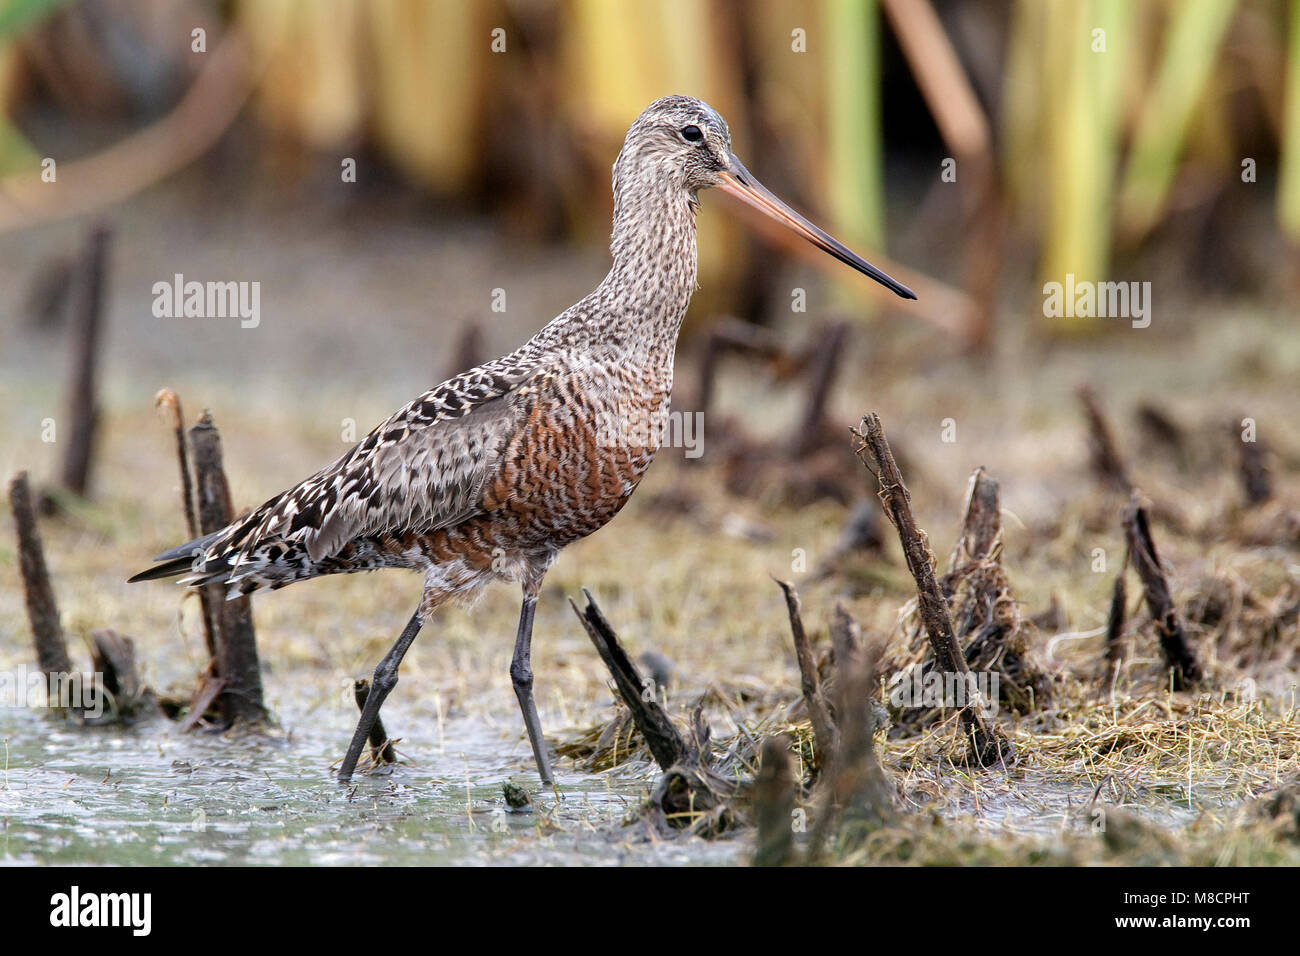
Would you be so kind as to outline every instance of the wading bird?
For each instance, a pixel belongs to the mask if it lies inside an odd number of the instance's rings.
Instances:
[[[423,625],[442,603],[471,594],[494,579],[520,584],[523,600],[510,673],[541,779],[549,786],[554,780],[534,700],[530,650],[535,604],[544,577],[563,548],[604,526],[627,502],[657,452],[669,409],[676,339],[697,279],[696,212],[699,190],[717,187],[763,212],[837,259],[912,300],[912,291],[877,269],[783,203],[756,180],[732,152],[727,123],[700,100],[674,95],[654,102],[632,123],[613,169],[614,208],[610,271],[594,291],[551,321],[518,350],[458,375],[417,397],[332,464],[222,529],[158,555],[159,565],[130,579],[136,581],[183,575],[181,583],[194,587],[221,582],[231,597],[329,574],[402,567],[425,575],[421,602],[394,645],[375,670],[371,690],[338,776],[349,780],[382,704],[397,682],[399,665]]]

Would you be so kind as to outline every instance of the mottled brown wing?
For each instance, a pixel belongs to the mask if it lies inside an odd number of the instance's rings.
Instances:
[[[428,531],[458,523],[478,509],[485,484],[497,473],[501,453],[527,414],[518,389],[525,376],[462,376],[426,393],[385,421],[342,458],[265,505],[265,512],[240,542],[240,556],[248,554],[272,536],[302,543],[315,562],[335,554],[353,538],[400,530]]]

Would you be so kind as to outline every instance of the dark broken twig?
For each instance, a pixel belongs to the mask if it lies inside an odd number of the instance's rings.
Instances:
[[[837,607],[832,632],[835,642],[835,711],[838,735],[836,747],[823,780],[807,853],[809,861],[819,860],[833,833],[841,841],[853,841],[862,834],[886,824],[895,817],[891,788],[875,753],[876,712],[873,697],[878,681],[881,646],[879,641],[863,642],[856,623],[842,607]]]
[[[1142,582],[1147,603],[1167,662],[1172,672],[1172,685],[1175,690],[1185,690],[1200,679],[1202,674],[1199,664],[1182,628],[1150,529],[1146,510],[1141,504],[1138,492],[1134,491],[1124,514],[1123,522],[1128,544],[1128,557]]]
[[[881,642],[864,640],[859,625],[842,604],[837,604],[831,621],[832,667],[825,685],[833,699],[833,708],[825,704],[820,683],[811,692],[805,680],[805,695],[812,709],[824,710],[831,745],[823,750],[815,778],[816,818],[806,858],[815,862],[833,833],[851,840],[894,819],[895,811],[892,789],[874,751],[874,735],[888,716],[877,697]],[[759,831],[756,865],[778,865],[791,861],[791,810],[799,793],[789,769],[789,741],[782,735],[764,741],[760,770],[752,792]],[[797,658],[810,660],[797,597],[792,586],[779,582],[786,594]]]
[[[1089,424],[1091,463],[1094,473],[1104,482],[1119,490],[1128,492],[1132,487],[1127,467],[1118,448],[1113,431],[1094,391],[1089,385],[1082,385],[1077,391]]]
[[[184,421],[181,403],[177,394],[172,389],[162,388],[155,394],[155,408],[169,410],[180,470],[183,508],[186,519],[186,526],[191,539],[199,538],[200,531],[195,509],[192,477],[188,449],[183,422]]]
[[[246,595],[226,601],[225,584],[217,583],[205,587],[216,613],[217,632],[215,676],[225,682],[220,694],[222,721],[228,725],[239,719],[255,722],[266,716],[250,601]],[[234,518],[229,488],[223,468],[220,435],[213,422],[210,412],[205,411],[199,422],[189,430],[196,479],[197,509],[202,534],[210,534],[226,526]]]
[[[651,825],[662,834],[685,830],[704,836],[717,835],[734,827],[736,820],[728,799],[735,793],[735,783],[712,772],[708,760],[710,734],[702,715],[702,706],[697,706],[691,716],[689,735],[684,737],[677,729],[626,651],[589,591],[583,589],[587,607],[581,609],[570,599],[570,604],[614,679],[617,690],[663,773],[656,785],[646,806]]]
[[[938,583],[948,601],[957,639],[965,644],[964,656],[970,669],[998,674],[998,697],[1019,713],[1027,713],[1049,696],[1052,682],[1041,666],[1029,658],[1028,645],[1031,623],[1024,620],[1004,567],[999,483],[981,466],[972,473],[968,487],[961,530],[947,570]]]
[[[170,414],[181,480],[182,500],[188,534],[191,540],[200,537],[200,527],[196,512],[194,486],[189,451],[189,444],[185,433],[182,407],[179,397],[171,389],[163,388],[155,395],[155,408],[168,410]],[[209,673],[216,677],[218,654],[217,646],[218,620],[220,604],[214,601],[213,589],[204,588],[199,593],[205,643],[209,657]]]
[[[213,674],[209,670],[200,676],[200,680],[180,726],[181,732],[187,732],[202,722],[209,711],[216,703],[227,685],[227,681]]]
[[[754,790],[755,813],[757,829],[756,847],[753,860],[754,866],[781,866],[792,862],[794,847],[793,815],[796,801],[797,785],[793,775],[790,753],[791,741],[787,734],[778,734],[764,740],[761,752],[761,760]]]
[[[1266,462],[1266,450],[1260,441],[1247,441],[1237,436],[1239,440],[1240,452],[1238,471],[1246,504],[1253,507],[1265,503],[1273,497],[1272,477]],[[1235,435],[1237,428],[1235,423],[1232,427]]]
[[[20,572],[22,577],[25,601],[39,668],[47,676],[71,673],[72,668],[41,541],[27,473],[22,471],[10,481],[9,496],[17,533]]]
[[[793,458],[799,459],[813,452],[820,446],[827,431],[826,406],[844,356],[846,343],[850,332],[849,322],[835,321],[814,340],[807,378],[808,392],[803,414],[791,438],[790,453]]]
[[[104,304],[107,249],[111,235],[107,227],[100,224],[91,230],[78,262],[73,296],[74,320],[70,330],[74,337],[74,355],[68,411],[68,435],[61,477],[61,486],[78,496],[85,497],[88,488],[95,436],[99,418],[96,396],[96,373]]]
[[[584,588],[587,605],[582,610],[570,599],[570,604],[614,679],[619,694],[631,711],[635,722],[660,768],[666,770],[686,756],[688,749],[685,741],[653,694],[644,693],[649,685],[622,646],[591,594]]]
[[[88,636],[93,671],[96,678],[102,681],[102,688],[112,697],[113,711],[107,722],[118,720],[128,721],[137,716],[152,695],[140,682],[137,670],[134,640],[110,628],[92,630]]]
[[[993,558],[995,549],[1001,544],[1000,504],[999,485],[982,467],[978,467],[972,474],[969,485],[964,520],[958,545],[959,551],[964,551],[965,560],[976,562]]]
[[[911,510],[910,497],[890,448],[878,415],[873,412],[863,419],[861,430],[854,433],[859,440],[858,455],[878,479],[880,498],[886,514],[898,533],[909,569],[917,585],[919,613],[939,667],[969,687],[973,687],[966,660],[957,642],[948,613],[947,603],[938,583],[927,535],[918,526]],[[974,702],[967,701],[960,711],[962,726],[970,741],[972,755],[979,766],[992,766],[1012,758],[1014,753],[1011,744],[976,710]]]
[[[1126,555],[1125,564],[1117,574],[1114,582],[1111,601],[1109,606],[1106,631],[1106,658],[1111,666],[1112,670],[1122,664],[1126,656],[1126,650],[1122,639],[1127,607],[1127,594],[1125,576],[1128,560]]]
[[[73,670],[36,522],[36,513],[26,472],[21,472],[10,482],[9,495],[17,529],[19,561],[29,622],[32,630],[38,667],[46,677],[51,706],[66,708],[85,724],[104,724],[136,717],[152,695],[139,683],[133,641],[111,629],[93,630],[88,636],[93,672],[88,675]],[[112,712],[105,716],[92,703],[105,691],[111,696]],[[86,689],[89,682],[98,682],[95,692],[88,697]]]
[[[798,666],[800,670],[802,693],[808,710],[813,731],[814,744],[813,767],[814,775],[836,747],[836,734],[822,689],[816,662],[802,623],[799,597],[793,585],[788,582],[776,580],[784,595],[791,627]]]

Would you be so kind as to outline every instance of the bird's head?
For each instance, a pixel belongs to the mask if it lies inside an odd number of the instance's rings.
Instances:
[[[624,145],[614,166],[614,192],[620,200],[627,194],[663,185],[679,190],[693,202],[699,190],[715,187],[729,193],[790,229],[833,257],[886,286],[903,298],[916,299],[915,293],[860,257],[794,210],[764,187],[732,152],[730,132],[724,119],[710,105],[691,97],[677,95],[659,99],[646,108],[628,130]]]
[[[718,113],[702,101],[687,96],[669,96],[656,101],[645,109],[629,129],[614,170],[616,192],[620,185],[631,185],[634,180],[652,178],[658,183],[666,183],[689,194],[719,184],[719,176],[727,167],[731,152],[730,133],[726,123]]]

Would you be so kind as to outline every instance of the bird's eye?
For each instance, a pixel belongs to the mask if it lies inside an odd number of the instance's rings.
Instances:
[[[695,125],[688,125],[682,128],[680,132],[683,138],[689,142],[698,142],[702,140],[703,134],[700,128]]]

